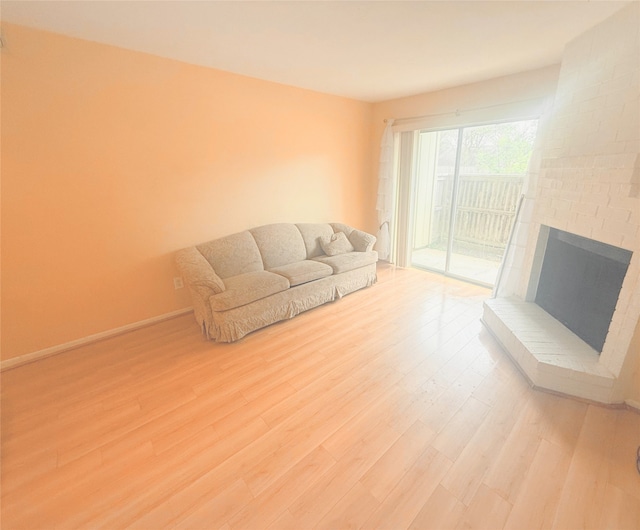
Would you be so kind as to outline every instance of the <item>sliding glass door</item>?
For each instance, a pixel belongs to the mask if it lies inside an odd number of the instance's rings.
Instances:
[[[531,153],[538,120],[522,121],[419,133],[417,142],[413,200],[413,235],[411,262],[413,266],[441,272],[485,285],[493,285],[507,242]]]

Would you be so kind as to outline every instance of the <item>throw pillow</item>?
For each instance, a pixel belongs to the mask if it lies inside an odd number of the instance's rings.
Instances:
[[[320,245],[326,255],[333,256],[353,251],[354,247],[343,232],[338,232],[328,236],[322,236],[320,239]]]

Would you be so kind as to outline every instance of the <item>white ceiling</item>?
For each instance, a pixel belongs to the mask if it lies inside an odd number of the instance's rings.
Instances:
[[[378,101],[450,87],[559,63],[566,43],[623,7],[629,2],[576,0],[568,1],[384,1],[90,1],[2,1],[0,5],[2,19],[10,22],[290,85],[367,101]]]

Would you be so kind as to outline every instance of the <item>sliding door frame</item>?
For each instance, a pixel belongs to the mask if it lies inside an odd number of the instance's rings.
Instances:
[[[462,150],[463,126],[457,129],[458,136],[457,139],[452,191],[450,211],[449,227],[447,245],[447,249],[445,259],[445,265],[444,274],[450,275],[450,262],[453,249],[456,219],[458,197],[460,165]],[[414,178],[417,176],[415,173]]]
[[[398,128],[399,140],[397,147],[397,198],[396,203],[395,226],[392,243],[392,262],[401,267],[412,267],[411,258],[414,236],[415,194],[417,182],[418,157],[414,156],[418,149],[419,135],[423,133],[433,133],[457,130],[458,135],[452,195],[445,267],[443,271],[436,269],[425,269],[440,273],[446,276],[482,286],[492,288],[492,285],[453,273],[449,272],[451,258],[453,247],[453,237],[456,220],[456,211],[463,135],[464,129],[469,128],[515,122],[540,119],[540,112],[536,112],[499,119],[489,119],[477,122],[464,123],[457,119],[451,126],[427,127],[411,128],[405,124]]]

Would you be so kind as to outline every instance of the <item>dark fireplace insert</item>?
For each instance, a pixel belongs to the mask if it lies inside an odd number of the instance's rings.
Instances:
[[[627,270],[632,256],[632,252],[556,229],[550,227],[535,299],[536,303],[597,351],[601,353]]]

